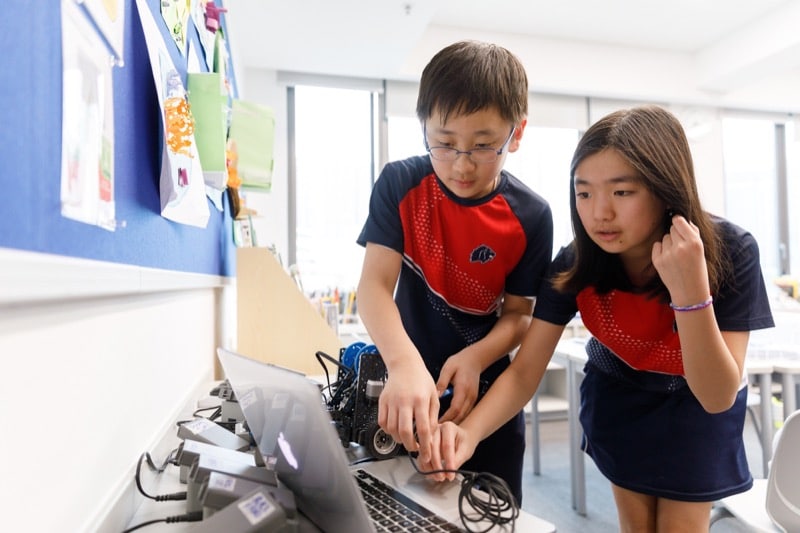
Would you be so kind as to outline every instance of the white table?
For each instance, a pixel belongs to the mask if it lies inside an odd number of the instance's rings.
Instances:
[[[760,436],[760,441],[762,453],[762,472],[766,479],[768,472],[769,461],[771,457],[774,422],[771,397],[772,393],[772,384],[773,364],[768,358],[752,357],[749,353],[745,360],[746,371],[749,376],[755,376],[759,390]]]
[[[748,374],[757,376],[759,389],[761,396],[762,442],[764,462],[764,478],[768,471],[768,462],[771,458],[773,436],[775,427],[771,399],[773,375],[779,376],[779,381],[783,406],[783,420],[797,409],[796,389],[798,376],[800,376],[800,346],[776,343],[751,343],[746,361],[746,369]]]
[[[588,358],[585,351],[585,346],[588,339],[584,337],[575,337],[559,341],[549,364],[559,364],[566,368],[567,394],[567,411],[568,421],[572,506],[580,515],[586,515],[585,472],[583,453],[580,446],[582,435],[579,419],[580,395],[580,385],[583,375],[583,368]],[[540,452],[538,394],[538,390],[531,400],[531,420],[533,467],[534,475],[540,475]]]
[[[586,515],[586,499],[584,454],[581,448],[582,432],[579,419],[580,399],[580,385],[584,375],[583,369],[588,359],[585,349],[588,338],[577,337],[563,340],[559,342],[553,355],[553,360],[566,366],[567,371],[566,375],[568,395],[568,429],[572,502],[572,507],[581,515]]]
[[[758,346],[754,351],[771,362],[773,368],[773,372],[781,376],[781,392],[783,404],[783,418],[785,419],[793,412],[797,409],[796,387],[797,381],[797,376],[800,375],[800,346],[794,344],[776,343],[772,343],[764,346]]]

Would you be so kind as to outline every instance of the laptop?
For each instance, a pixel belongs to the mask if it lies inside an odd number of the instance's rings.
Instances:
[[[219,347],[217,353],[224,372],[233,389],[258,449],[268,467],[274,469],[280,481],[293,492],[298,509],[321,530],[332,533],[348,533],[374,531],[459,531],[463,530],[378,480],[362,469],[351,469],[344,449],[326,409],[320,389],[303,374],[281,367],[261,362]],[[378,514],[364,502],[376,503],[382,507],[400,507],[397,503],[387,501],[390,496],[399,497],[407,518],[402,526]],[[371,495],[363,491],[382,491],[389,494]]]

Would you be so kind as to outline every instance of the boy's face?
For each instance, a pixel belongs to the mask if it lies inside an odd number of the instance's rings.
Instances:
[[[488,109],[465,115],[450,115],[446,123],[442,123],[440,114],[436,112],[423,124],[428,148],[452,148],[463,152],[478,149],[489,149],[483,156],[494,154],[494,151],[503,149],[493,162],[474,162],[479,157],[460,152],[454,160],[437,159],[435,153],[430,157],[434,170],[439,178],[452,193],[461,198],[472,199],[480,198],[492,192],[496,186],[508,152],[517,151],[527,121],[514,125],[505,120],[495,109]]]

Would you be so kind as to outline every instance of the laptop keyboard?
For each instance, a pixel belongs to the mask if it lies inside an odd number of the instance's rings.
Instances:
[[[359,468],[354,473],[363,497],[377,532],[458,532],[464,530],[453,524],[419,504],[364,470]]]

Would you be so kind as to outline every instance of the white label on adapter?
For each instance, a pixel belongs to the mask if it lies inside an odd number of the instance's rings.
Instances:
[[[198,418],[183,424],[183,426],[193,434],[198,434],[207,429],[215,423],[205,418]]]
[[[238,507],[242,513],[252,525],[255,525],[262,521],[270,512],[273,506],[267,498],[261,491],[254,494],[254,495],[239,503]]]
[[[209,477],[209,487],[211,487],[229,492],[232,492],[234,489],[236,484],[236,480],[233,476],[229,476],[225,474],[214,472],[212,476]]]

